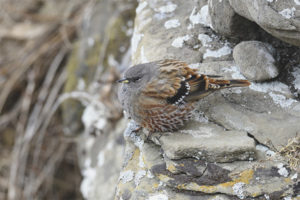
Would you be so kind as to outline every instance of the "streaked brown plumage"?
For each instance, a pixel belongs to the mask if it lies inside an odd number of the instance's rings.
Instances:
[[[213,92],[224,88],[249,86],[250,82],[246,80],[220,80],[218,76],[213,76],[198,74],[196,69],[192,69],[184,62],[176,60],[167,59],[159,61],[137,65],[130,68],[124,73],[124,79],[118,81],[123,83],[119,91],[119,99],[124,109],[129,115],[134,120],[141,126],[148,129],[151,132],[161,132],[177,130],[191,117],[191,112],[194,108],[193,106],[194,102],[208,95]]]

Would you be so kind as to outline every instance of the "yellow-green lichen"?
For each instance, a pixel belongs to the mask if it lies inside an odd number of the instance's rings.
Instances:
[[[172,164],[171,164],[167,166],[167,170],[169,170],[171,172],[175,172],[176,171],[176,167]]]

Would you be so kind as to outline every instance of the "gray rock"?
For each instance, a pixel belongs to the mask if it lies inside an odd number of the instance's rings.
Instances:
[[[183,190],[197,191],[210,194],[219,193],[231,195],[241,198],[260,196],[266,194],[273,198],[278,194],[286,196],[292,194],[291,184],[295,183],[291,180],[294,173],[290,173],[289,167],[278,157],[276,162],[272,161],[260,161],[237,161],[230,163],[213,163],[205,162],[190,158],[171,160],[163,156],[159,146],[147,141],[141,145],[139,143],[139,136],[133,132],[127,140],[127,146],[129,142],[137,145],[135,150],[133,150],[132,156],[128,163],[124,166],[124,171],[120,174],[129,174],[128,178],[124,182],[122,178],[118,185],[117,197],[129,197],[135,199],[140,199],[152,197],[161,197],[175,199],[192,199],[188,193],[173,193],[167,187]],[[137,180],[138,175],[141,171],[145,172],[143,177]],[[206,195],[200,195],[199,197],[206,199]]]
[[[257,0],[253,1],[243,0],[225,0],[221,1],[214,0],[210,0],[210,11],[212,11],[212,22],[214,29],[222,34],[230,34],[234,33],[237,28],[240,24],[247,23],[244,19],[234,14],[232,10],[239,15],[244,17],[250,21],[252,21],[259,25],[262,28],[272,35],[280,39],[293,45],[300,46],[300,24],[299,15],[300,6],[298,2],[293,0],[283,1],[263,1]],[[249,34],[249,29],[252,27],[248,21],[248,29],[246,28],[244,33],[245,35]],[[225,6],[223,10],[219,10],[221,6]]]
[[[235,12],[231,6],[229,2],[229,1],[210,0],[208,1],[209,9],[209,13],[211,17],[212,26],[215,31],[226,36],[231,36],[233,33],[232,22],[233,18],[236,13]]]
[[[287,144],[289,139],[296,137],[300,127],[296,122],[300,120],[299,102],[294,99],[287,85],[276,81],[267,83],[254,83],[248,88],[237,88],[220,91],[201,100],[198,104],[194,121],[190,121],[182,130],[170,133],[152,133],[149,137],[145,136],[147,132],[142,130],[138,133],[127,131],[125,135],[126,141],[126,156],[123,169],[121,173],[124,178],[120,179],[117,188],[116,199],[160,199],[209,199],[213,198],[224,199],[260,199],[264,196],[275,199],[279,196],[283,198],[294,194],[292,189],[296,184],[292,177],[295,173],[284,159],[274,152]],[[243,67],[232,58],[231,47],[235,45],[211,32],[210,27],[223,21],[209,23],[209,17],[204,13],[208,11],[207,1],[187,1],[183,4],[178,0],[170,2],[145,0],[140,2],[138,7],[132,43],[133,53],[132,58],[134,64],[165,58],[176,58],[187,62],[191,67],[199,69],[200,73],[219,75],[229,78],[239,79],[244,78],[250,69]],[[258,51],[268,52],[271,56],[273,52],[267,45],[258,45],[252,48]],[[250,62],[253,57],[257,60],[258,54],[253,54],[245,58],[245,62]],[[231,30],[223,26],[223,31],[229,34]],[[265,62],[260,55],[261,63]],[[216,17],[218,9],[214,10]]]
[[[239,66],[242,73],[248,80],[255,81],[262,81],[274,78],[279,74],[277,67],[275,65],[275,59],[273,58],[274,50],[270,45],[261,42],[255,41],[248,41],[246,42],[242,42],[235,46],[233,52],[233,57],[237,65]]]
[[[166,156],[164,156],[164,160],[166,163],[166,169],[172,173],[175,174],[185,173],[185,174],[193,176],[201,176],[204,174],[207,167],[207,162],[203,160],[199,160],[195,158],[185,158],[176,160],[172,160],[170,159]]]
[[[279,150],[283,146],[287,144],[289,139],[296,137],[300,129],[299,119],[299,112],[294,109],[299,107],[299,102],[291,98],[292,96],[286,85],[278,82],[259,84],[252,83],[249,89],[226,90],[214,96],[210,96],[199,103],[199,107],[209,119],[230,130],[240,130],[248,132],[256,138],[259,142],[270,146],[271,148]]]
[[[132,39],[132,60],[133,64],[143,63],[166,58],[175,58],[180,60],[184,60],[189,63],[195,63],[211,61],[217,61],[230,60],[232,57],[232,47],[225,41],[213,40],[219,36],[214,35],[207,27],[211,26],[209,17],[207,1],[201,1],[197,2],[191,1],[187,1],[183,4],[179,1],[172,1],[172,3],[163,3],[159,1],[143,1],[137,12],[134,31]],[[165,23],[179,19],[177,25],[173,28],[169,28],[165,26]],[[165,8],[172,8],[175,10],[165,13]]]
[[[164,135],[160,137],[160,140],[162,148],[167,157],[171,159],[177,159],[193,157],[202,160],[209,162],[231,162],[237,160],[244,160],[255,159],[255,144],[253,139],[248,137],[246,132],[232,131],[226,131],[220,127],[212,124],[204,124],[194,123],[190,122],[188,126],[183,130],[179,132],[175,132],[171,134],[166,136]]]

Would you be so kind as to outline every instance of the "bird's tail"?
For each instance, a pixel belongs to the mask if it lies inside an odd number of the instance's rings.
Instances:
[[[245,87],[250,85],[250,82],[247,80],[242,80],[238,79],[234,80],[222,80],[210,78],[208,78],[208,85],[209,89],[219,89],[235,87]]]
[[[189,95],[187,95],[185,100],[188,101],[193,101],[198,100],[210,94],[215,91],[226,88],[239,87],[245,87],[250,85],[250,82],[246,80],[242,80],[238,79],[234,80],[227,80],[217,79],[220,77],[214,76],[200,75],[198,76],[194,76],[187,80],[188,83],[190,87],[190,91]]]

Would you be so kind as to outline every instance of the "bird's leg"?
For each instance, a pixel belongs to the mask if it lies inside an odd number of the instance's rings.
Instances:
[[[141,126],[137,125],[137,128],[131,131],[134,133],[138,133],[142,128]]]
[[[160,143],[159,141],[161,137],[162,137],[164,133],[160,132],[149,132],[147,136],[146,140],[149,140],[155,143],[155,144],[159,144]]]

